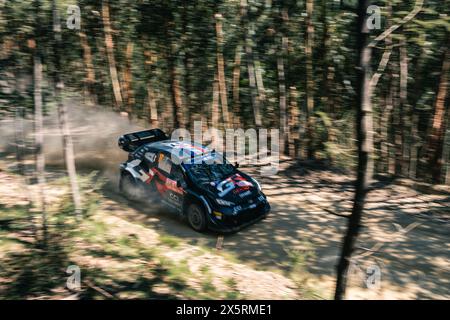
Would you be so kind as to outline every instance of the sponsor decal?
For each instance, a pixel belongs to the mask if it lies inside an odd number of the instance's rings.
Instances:
[[[246,191],[242,193],[239,194],[240,197],[243,198],[247,196],[251,195],[251,191],[249,190],[247,191]]]
[[[176,181],[169,178],[167,178],[165,184],[167,190],[170,190],[175,192],[178,193],[182,194],[183,193],[183,189],[181,187],[177,187],[177,183]]]
[[[222,197],[229,193],[230,191],[234,190],[233,192],[236,194],[245,191],[249,190],[253,185],[240,175],[239,174],[235,174],[234,176],[228,178],[221,182],[217,185],[217,188],[220,193],[219,192],[219,197]]]

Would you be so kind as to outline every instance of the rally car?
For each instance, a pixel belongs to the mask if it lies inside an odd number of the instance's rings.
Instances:
[[[270,210],[270,206],[258,182],[248,175],[238,169],[238,164],[234,165],[227,161],[222,154],[198,144],[175,140],[171,140],[160,128],[126,134],[120,137],[118,143],[120,148],[129,153],[128,160],[120,165],[120,179],[119,188],[124,195],[131,199],[141,198],[156,199],[162,201],[170,210],[186,218],[190,226],[195,230],[201,232],[207,229],[222,232],[235,232],[266,217]]]

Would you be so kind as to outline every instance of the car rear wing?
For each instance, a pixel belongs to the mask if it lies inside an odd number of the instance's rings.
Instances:
[[[127,152],[131,152],[135,150],[139,147],[145,144],[164,140],[168,139],[167,135],[160,129],[152,129],[148,130],[131,133],[126,134],[120,137],[118,141],[118,144],[120,148]]]

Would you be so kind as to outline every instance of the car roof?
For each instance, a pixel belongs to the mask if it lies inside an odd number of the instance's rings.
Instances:
[[[164,140],[147,144],[146,146],[148,146],[159,151],[163,151],[170,154],[175,156],[181,159],[188,157],[195,157],[207,154],[211,152],[212,150],[200,144],[190,142],[174,140]]]

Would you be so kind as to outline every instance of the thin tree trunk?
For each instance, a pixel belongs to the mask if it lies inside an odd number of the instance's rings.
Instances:
[[[279,34],[279,44],[277,62],[278,87],[279,99],[279,117],[281,133],[280,138],[281,152],[285,154],[289,154],[289,129],[288,120],[287,99],[285,69],[285,63],[284,59],[287,58],[288,52],[288,38],[285,34],[286,29],[286,25],[288,21],[288,12],[286,8],[281,9],[281,22]]]
[[[443,155],[443,159],[445,162],[445,175],[444,182],[446,185],[450,185],[450,130],[449,121],[447,118],[447,128],[445,136],[444,148]]]
[[[149,121],[151,125],[152,129],[158,126],[158,113],[156,101],[156,98],[151,85],[150,80],[148,80],[147,85],[147,96],[148,100],[149,116]]]
[[[378,129],[379,135],[378,139],[379,145],[380,158],[377,163],[378,165],[378,172],[388,172],[390,163],[389,162],[390,157],[389,132],[390,119],[391,117],[393,107],[392,100],[392,90],[388,89],[388,91],[384,96],[384,109],[380,108],[379,128]],[[385,39],[385,45],[383,54],[376,70],[371,79],[370,87],[371,85],[371,97],[374,94],[379,81],[384,74],[390,60],[393,48],[391,35],[387,35]],[[391,26],[392,8],[390,3],[386,3],[387,9],[386,27],[388,28]],[[387,83],[392,83],[392,74],[388,73],[387,76]]]
[[[340,300],[344,298],[346,289],[348,271],[351,258],[360,228],[360,223],[363,211],[370,178],[370,161],[373,150],[372,111],[370,92],[370,87],[371,73],[370,69],[371,61],[371,50],[368,46],[368,33],[366,21],[366,15],[367,9],[370,4],[371,0],[359,0],[358,9],[357,33],[358,35],[357,41],[358,63],[356,87],[357,127],[358,162],[357,177],[355,188],[355,193],[352,213],[348,221],[348,228],[344,239],[341,256],[337,268],[337,279],[335,295],[335,299]]]
[[[428,145],[428,155],[430,168],[432,169],[432,177],[435,182],[440,182],[442,166],[442,153],[445,130],[445,104],[449,88],[448,81],[450,66],[450,53],[447,46],[444,53],[441,74],[437,95],[435,103],[434,113],[430,137]]]
[[[323,31],[321,47],[320,52],[321,55],[319,60],[322,65],[322,76],[323,80],[322,97],[322,103],[325,107],[330,116],[331,119],[334,120],[334,101],[333,97],[331,93],[330,87],[334,78],[334,68],[330,64],[328,60],[328,50],[330,39],[330,34],[328,28],[328,24],[327,17],[328,15],[327,0],[322,0],[321,6],[322,10],[322,17]]]
[[[244,39],[239,41],[237,45],[235,50],[235,54],[233,72],[232,88],[233,96],[233,104],[234,124],[236,128],[239,127],[242,120],[241,118],[242,114],[240,108],[241,108],[240,99],[240,86],[241,64],[242,54],[243,48],[243,44],[246,40],[246,32],[247,4],[246,0],[241,0],[240,4],[239,17],[239,25],[240,33],[244,35]]]
[[[284,58],[287,53],[287,46],[288,38],[283,35],[280,38],[281,46],[279,55],[277,59],[278,80],[279,98],[280,125],[281,133],[281,139],[280,144],[282,149],[282,153],[288,154],[289,150],[288,142],[289,144],[288,136],[289,134],[288,129],[287,108],[286,85],[284,66]]]
[[[73,142],[69,126],[66,106],[63,101],[61,92],[64,87],[64,83],[61,74],[61,51],[62,47],[61,26],[59,15],[56,3],[56,0],[52,0],[53,20],[54,44],[53,50],[55,65],[54,84],[55,82],[55,96],[56,98],[59,118],[59,124],[62,135],[62,139],[64,151],[64,155],[66,167],[69,178],[74,206],[76,215],[79,216],[82,214],[82,203],[81,196],[77,179],[75,159]]]
[[[419,122],[419,117],[416,111],[414,109],[413,111],[411,123],[411,140],[410,153],[409,174],[409,178],[414,179],[416,179],[417,175],[418,154],[419,142],[420,139],[419,134],[418,128]]]
[[[223,49],[223,40],[222,19],[222,15],[218,13],[215,15],[216,23],[217,48],[217,70],[219,85],[220,98],[222,109],[223,119],[225,128],[230,128],[231,126],[230,116],[228,110],[228,103],[226,83],[224,66]]]
[[[259,128],[262,126],[261,111],[261,102],[258,96],[255,67],[254,59],[253,46],[253,42],[252,38],[250,34],[248,19],[248,5],[246,0],[241,0],[241,7],[243,28],[245,33],[245,56],[247,67],[252,106],[253,109],[254,121],[256,127]]]
[[[412,108],[411,133],[410,135],[411,137],[409,176],[412,180],[417,178],[417,169],[418,165],[419,149],[422,143],[419,133],[419,118],[420,114],[418,111],[418,102],[420,98],[422,85],[423,85],[423,75],[425,71],[424,68],[425,66],[426,50],[422,50],[421,54],[418,60],[415,70],[416,75],[413,89],[410,95],[412,103],[411,102]]]
[[[240,107],[240,75],[241,63],[242,45],[243,44],[239,43],[236,48],[235,55],[233,73],[233,83],[232,81],[233,89],[232,87],[233,93],[233,114],[234,124],[237,129],[240,125],[240,118],[241,114]]]
[[[82,31],[80,31],[79,34],[81,45],[83,52],[83,59],[85,66],[86,75],[84,80],[86,96],[88,104],[92,104],[92,103],[96,104],[98,102],[96,97],[95,88],[95,84],[96,80],[95,75],[95,70],[93,65],[91,48],[89,45],[88,40],[86,34]]]
[[[109,70],[113,91],[115,102],[115,106],[117,110],[122,110],[123,106],[123,102],[121,90],[117,70],[116,63],[114,55],[114,44],[112,34],[110,15],[110,9],[108,0],[102,0],[102,16],[105,39],[106,52],[108,60]]]
[[[389,152],[389,125],[393,107],[392,102],[391,90],[389,90],[384,99],[384,108],[381,113],[380,118],[380,154],[381,156],[379,162],[381,162],[380,171],[383,172],[389,172],[389,157],[390,159]]]
[[[182,110],[183,110],[182,97],[180,84],[179,77],[176,65],[175,59],[172,55],[173,50],[172,49],[168,59],[169,72],[170,82],[170,87],[173,110],[172,118],[173,116],[173,130],[184,126]]]
[[[257,128],[260,128],[262,125],[260,110],[260,101],[258,97],[255,78],[255,69],[254,69],[252,49],[251,45],[247,45],[246,48],[247,67],[248,71],[249,82],[251,93],[251,97],[253,109],[254,117],[254,122]]]
[[[298,126],[299,122],[299,110],[297,102],[298,96],[296,88],[292,86],[288,89],[290,90],[289,97],[289,110],[288,115],[289,113],[288,128],[288,137],[289,155],[295,158],[298,158],[299,154],[298,146],[300,146],[299,142],[300,134]]]
[[[33,55],[33,70],[34,102],[34,109],[35,117],[34,121],[35,141],[36,174],[35,172],[38,187],[39,209],[42,215],[42,222],[43,240],[44,246],[47,242],[47,226],[46,203],[46,199],[44,191],[46,182],[45,173],[45,156],[43,150],[43,144],[44,140],[43,133],[43,118],[42,95],[42,61],[41,56],[37,47],[38,43],[34,49],[35,51]]]
[[[150,50],[144,50],[145,61],[145,65],[147,76],[147,87],[146,85],[147,93],[148,117],[149,122],[152,128],[157,127],[159,125],[157,105],[157,98],[154,90],[152,84],[152,78],[154,66],[157,60],[156,54]],[[145,44],[142,45],[145,46]]]
[[[24,140],[23,136],[24,130],[23,120],[24,112],[24,108],[21,106],[16,106],[15,111],[14,123],[15,129],[14,133],[16,152],[17,171],[20,175],[25,176],[25,167],[23,162],[24,146]]]
[[[124,96],[126,103],[126,110],[130,119],[133,112],[133,107],[135,103],[134,94],[132,87],[132,65],[134,46],[133,42],[128,42],[126,47],[126,51],[125,55],[126,59],[126,64],[125,69],[123,73],[123,90]]]
[[[396,140],[395,142],[396,136],[396,118],[397,110],[393,109],[394,103],[394,97],[396,94],[396,89],[395,84],[391,81],[388,98],[387,107],[391,110],[390,122],[387,126],[391,128],[389,136],[388,149],[388,171],[389,175],[394,176],[396,173]]]
[[[255,68],[255,76],[257,88],[259,102],[260,104],[260,108],[261,108],[265,105],[266,97],[266,92],[262,75],[262,71],[261,64],[259,60],[257,51],[253,52],[253,60]]]
[[[400,96],[399,94],[400,102],[400,107],[402,119],[402,127],[399,129],[402,130],[402,145],[401,168],[401,172],[402,176],[407,177],[409,170],[408,165],[410,141],[409,137],[411,118],[411,112],[408,103],[407,95],[408,91],[407,83],[408,79],[408,58],[407,53],[406,40],[404,35],[402,35],[400,41],[399,45],[400,57]]]
[[[217,74],[216,73],[214,77],[213,88],[213,96],[211,112],[211,126],[214,128],[218,128],[219,122],[219,99],[220,95],[219,88],[219,83]]]
[[[190,51],[189,34],[188,26],[190,17],[189,14],[189,0],[183,0],[182,23],[182,40],[184,52],[183,62],[184,68],[183,78],[184,84],[184,106],[185,104],[184,113],[184,119],[186,119],[186,125],[189,130],[193,124],[195,113],[195,108],[192,104],[191,94],[192,92],[191,83],[191,79],[192,59]]]
[[[307,146],[308,158],[311,159],[315,157],[314,144],[314,99],[313,59],[312,56],[314,33],[314,27],[312,17],[314,8],[314,4],[313,0],[307,0],[306,3],[307,25],[306,42],[305,48],[306,62],[306,83],[307,105]]]

